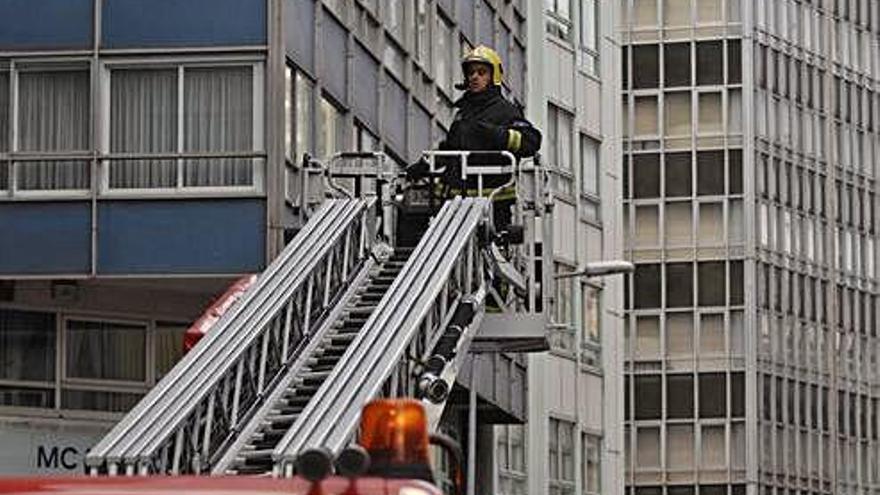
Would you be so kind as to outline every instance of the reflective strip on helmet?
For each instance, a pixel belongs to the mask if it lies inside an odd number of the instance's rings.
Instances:
[[[516,152],[520,150],[522,143],[522,134],[520,131],[509,129],[508,134],[507,147],[509,151]]]

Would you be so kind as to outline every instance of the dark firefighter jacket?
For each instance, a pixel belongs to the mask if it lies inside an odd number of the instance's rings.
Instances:
[[[455,118],[446,138],[439,146],[441,150],[496,151],[510,151],[518,158],[532,156],[539,150],[542,138],[541,133],[524,117],[520,108],[506,100],[501,93],[500,87],[493,86],[479,93],[468,92],[453,104],[458,109]],[[460,169],[458,164],[447,160],[447,183],[452,186],[458,186],[454,177],[460,177]],[[498,164],[507,162],[501,156],[486,156],[476,155],[468,163]],[[497,187],[508,181],[510,174],[496,176],[484,177],[484,187]],[[469,180],[468,188],[476,188],[475,180]],[[511,136],[510,130],[518,132],[518,136]]]

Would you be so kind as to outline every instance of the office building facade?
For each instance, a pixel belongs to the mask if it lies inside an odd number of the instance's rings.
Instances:
[[[624,184],[627,256],[638,266],[627,287],[626,403],[627,494],[696,494],[875,493],[878,485],[877,353],[876,184],[878,55],[876,1],[624,0],[620,30],[623,43]]]

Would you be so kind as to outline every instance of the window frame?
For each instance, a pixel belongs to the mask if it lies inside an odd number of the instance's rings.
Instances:
[[[264,58],[252,56],[218,56],[214,57],[121,58],[101,61],[99,69],[101,83],[100,104],[100,114],[104,116],[99,122],[98,141],[99,156],[98,171],[98,195],[104,197],[142,197],[149,198],[175,196],[253,196],[262,195],[265,191],[266,163],[265,100],[264,86],[266,62]],[[109,187],[110,158],[121,153],[110,153],[110,137],[111,129],[109,117],[111,111],[112,71],[129,69],[142,70],[174,68],[178,70],[177,85],[178,96],[177,109],[178,129],[176,158],[178,174],[176,187],[113,189]],[[187,152],[183,151],[185,136],[182,123],[185,118],[184,112],[185,74],[187,68],[195,69],[227,68],[229,67],[250,67],[252,72],[252,125],[251,150],[228,152],[233,156],[243,155],[253,162],[252,184],[243,186],[187,186],[182,181],[184,163]]]
[[[572,0],[544,0],[544,23],[545,27],[544,32],[563,42],[569,43],[573,42],[574,29],[572,15]],[[562,2],[568,2],[568,17],[560,13]]]
[[[93,161],[91,149],[94,138],[92,130],[94,121],[89,117],[89,144],[82,150],[42,151],[21,151],[20,138],[20,124],[18,120],[20,105],[20,75],[24,72],[52,72],[83,71],[88,74],[89,82],[88,106],[91,110],[95,105],[91,91],[91,62],[89,58],[77,56],[63,59],[52,58],[48,59],[26,58],[9,60],[1,69],[8,75],[8,106],[7,110],[8,142],[8,150],[0,150],[0,165],[6,169],[6,189],[0,189],[0,200],[31,199],[88,198],[91,194],[90,188],[40,189],[19,189],[17,185],[19,164],[23,161],[33,161],[37,158],[44,157],[53,162],[63,160],[87,161],[90,168]]]
[[[556,490],[556,493],[576,493],[576,484],[578,465],[575,463],[579,430],[575,421],[558,414],[552,414],[548,417],[547,428],[547,454],[548,466],[547,485],[550,490]],[[562,433],[562,426],[570,428],[571,448],[570,454],[572,466],[571,479],[565,478],[565,469],[562,462],[565,457],[563,450]],[[551,459],[554,453],[551,449],[554,438],[556,447],[555,455],[557,456],[556,462],[557,472],[553,473]]]
[[[157,343],[158,328],[175,326],[183,330],[179,336],[182,344],[184,331],[190,327],[190,323],[163,319],[135,318],[105,314],[55,311],[48,311],[44,308],[37,308],[19,304],[2,304],[0,311],[16,311],[36,313],[52,317],[54,325],[49,333],[54,342],[54,375],[46,381],[7,379],[0,380],[0,386],[5,387],[49,391],[52,395],[53,407],[39,407],[15,405],[0,405],[0,413],[33,417],[57,417],[60,412],[66,417],[75,418],[107,420],[119,420],[125,413],[102,409],[74,409],[63,407],[63,391],[101,392],[145,395],[159,380],[161,371],[157,367],[159,361]],[[68,324],[72,321],[143,326],[144,330],[144,381],[85,378],[67,376],[67,356],[69,343]]]

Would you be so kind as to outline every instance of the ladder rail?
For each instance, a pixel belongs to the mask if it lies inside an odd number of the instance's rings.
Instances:
[[[478,224],[486,220],[488,205],[485,199],[457,198],[445,204],[402,271],[343,358],[344,362],[353,364],[335,371],[320,388],[313,399],[273,452],[278,467],[286,474],[297,453],[306,447],[322,445],[338,451],[353,430],[363,403],[378,394],[421,329],[433,332],[447,317],[442,315],[429,325],[424,324],[427,316],[437,308],[450,310],[446,301],[439,301],[448,293],[444,288],[454,279],[458,291],[469,291],[483,282],[476,257]],[[461,263],[468,263],[470,270],[454,270]],[[426,343],[433,335],[421,335]]]
[[[279,380],[260,408],[250,419],[247,425],[238,432],[238,436],[233,441],[224,451],[219,459],[212,463],[211,475],[223,475],[235,460],[236,456],[259,428],[266,415],[275,407],[278,400],[287,390],[288,386],[306,365],[308,360],[312,357],[313,351],[320,345],[323,338],[343,314],[347,303],[355,296],[361,284],[368,276],[375,264],[372,258],[367,258],[354,278],[319,328],[305,345],[301,351],[298,358],[285,373],[284,377]]]
[[[199,454],[210,450],[213,436],[225,427],[232,434],[240,418],[238,413],[247,413],[252,405],[240,403],[242,390],[248,390],[257,401],[266,390],[249,390],[247,380],[260,382],[255,375],[265,373],[266,359],[274,359],[273,365],[286,364],[291,355],[279,356],[276,347],[266,345],[282,331],[287,342],[291,331],[306,329],[314,315],[310,310],[328,302],[305,300],[316,303],[300,312],[298,326],[290,323],[284,310],[303,298],[301,292],[330,294],[324,289],[334,285],[333,277],[339,278],[339,270],[333,266],[335,253],[346,253],[351,259],[340,260],[344,266],[362,261],[365,255],[364,237],[371,209],[364,200],[336,200],[324,204],[284,251],[266,270],[238,304],[218,322],[217,327],[190,353],[118,424],[88,454],[86,461],[92,474],[98,474],[103,466],[111,474],[131,474],[155,471],[199,471]],[[336,280],[333,295],[337,293],[345,281]],[[257,356],[255,347],[273,354]],[[259,357],[261,371],[254,371],[253,366]],[[345,243],[351,243],[359,249],[346,249]],[[263,379],[261,384],[268,385],[272,381]],[[289,352],[297,346],[291,345],[286,348]],[[230,398],[232,414],[228,414]],[[333,242],[328,242],[328,232]]]

